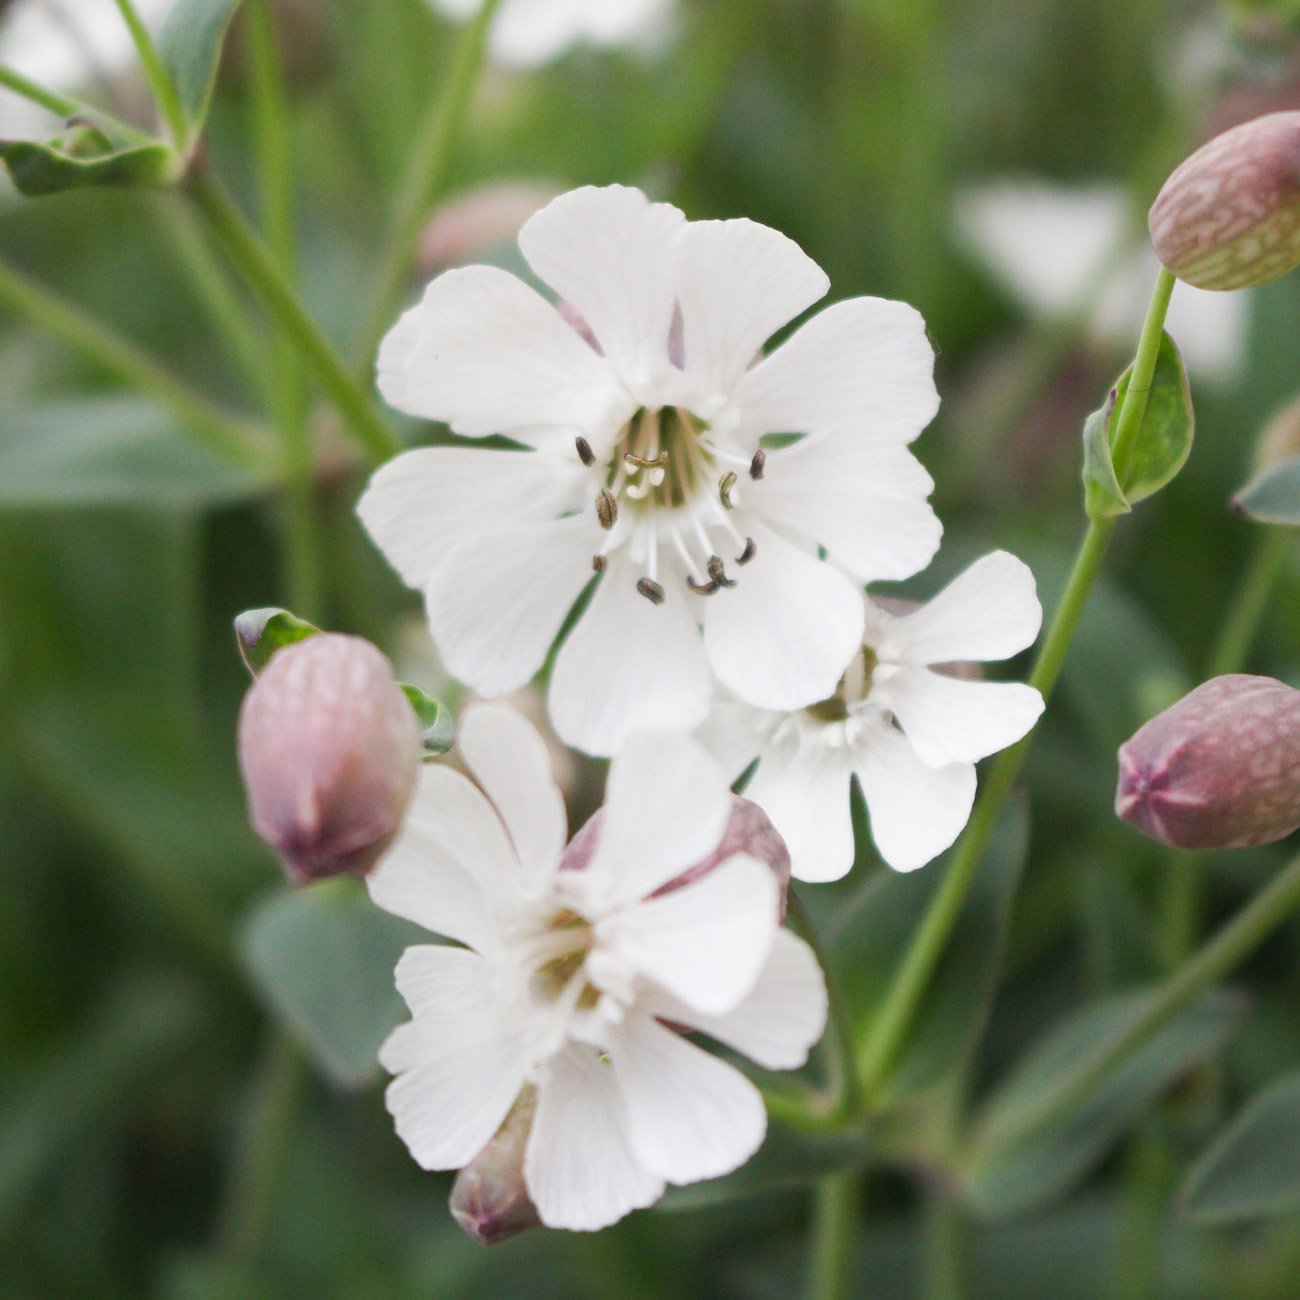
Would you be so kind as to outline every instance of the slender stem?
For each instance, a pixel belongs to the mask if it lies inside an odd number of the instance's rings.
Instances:
[[[223,412],[198,393],[170,375],[135,346],[76,307],[0,263],[0,302],[130,385],[146,393],[173,411],[186,430],[223,458],[262,472],[269,466],[257,429],[234,416]]]
[[[272,395],[276,419],[284,438],[288,487],[285,534],[288,572],[287,599],[290,606],[309,620],[321,619],[321,546],[309,420],[310,397],[300,355],[292,340],[282,332],[277,337]],[[247,9],[255,142],[267,243],[287,281],[296,283],[298,255],[293,183],[293,148],[275,20],[269,0],[254,0]]]
[[[0,64],[0,86],[5,86],[30,101],[65,119],[76,115],[82,107],[78,101],[49,90],[31,81],[16,70]]]
[[[1111,1293],[1113,1300],[1158,1300],[1162,1238],[1168,1213],[1169,1199],[1176,1170],[1172,1150],[1149,1123],[1131,1144],[1127,1154],[1125,1174],[1124,1220]]]
[[[299,1050],[280,1030],[275,1030],[253,1084],[246,1117],[246,1128],[236,1149],[235,1164],[229,1177],[219,1230],[220,1248],[233,1258],[251,1264],[256,1263],[264,1250],[268,1233],[274,1221],[277,1199],[284,1179],[295,1118],[307,1077]]]
[[[1123,482],[1123,469],[1134,440],[1139,433],[1151,388],[1163,333],[1164,323],[1176,279],[1168,269],[1162,266],[1159,271],[1141,333],[1124,402],[1116,416],[1111,450],[1113,462]]]
[[[1227,614],[1221,624],[1215,647],[1207,666],[1207,676],[1211,677],[1243,671],[1258,630],[1275,588],[1285,569],[1295,538],[1292,530],[1276,527],[1264,527],[1243,580],[1237,588]]]
[[[378,460],[387,459],[401,450],[401,444],[378,412],[366,390],[351,375],[301,303],[270,252],[212,173],[200,165],[191,169],[187,188],[207,217],[215,233],[281,329],[292,339],[318,380],[348,424],[356,439]]]
[[[970,1259],[970,1227],[959,1199],[946,1188],[936,1188],[929,1192],[925,1203],[924,1295],[930,1300],[963,1300],[971,1294]]]
[[[853,1283],[859,1208],[858,1174],[852,1171],[829,1174],[820,1180],[815,1189],[807,1292],[808,1300],[850,1300],[854,1293]]]
[[[138,14],[131,0],[116,0],[117,5],[129,29],[156,104],[177,149],[184,153],[188,146],[189,124],[174,83],[162,60],[152,36]]]
[[[1033,1137],[1069,1114],[1138,1049],[1246,959],[1300,906],[1300,857],[1296,858],[1186,963],[1154,991],[1141,1014],[1081,1071],[1042,1091],[1019,1112],[1014,1125],[999,1131],[999,1146],[1005,1148]]]
[[[485,0],[476,16],[463,31],[441,90],[419,128],[410,155],[410,160],[396,199],[391,229],[384,243],[386,255],[376,274],[372,308],[367,313],[360,348],[361,363],[368,371],[382,337],[393,319],[431,207],[445,184],[454,147],[463,130],[484,56],[488,30],[501,0]]]

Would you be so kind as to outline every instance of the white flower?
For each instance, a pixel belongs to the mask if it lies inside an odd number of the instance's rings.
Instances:
[[[0,23],[0,61],[45,88],[64,93],[101,92],[124,72],[138,69],[138,57],[127,25],[112,0],[13,0]],[[0,90],[0,136],[7,138],[45,136],[58,129],[59,121],[54,115],[6,91]],[[156,34],[175,0],[137,0],[137,9],[143,22]]]
[[[486,265],[448,271],[386,338],[379,360],[379,387],[393,405],[474,438],[504,432],[529,450],[434,448],[405,453],[378,471],[358,508],[366,527],[408,584],[425,590],[432,631],[447,668],[486,697],[506,694],[534,676],[594,568],[604,576],[557,655],[550,690],[551,718],[561,739],[588,752],[610,754],[638,728],[691,730],[706,715],[714,674],[742,697],[768,708],[796,708],[829,695],[862,634],[861,582],[908,577],[930,561],[941,529],[926,499],[933,481],[906,448],[937,410],[932,351],[919,315],[906,304],[860,297],[824,309],[768,357],[755,360],[767,338],[827,292],[826,275],[787,237],[747,220],[693,222],[632,188],[581,189],[557,198],[522,227],[519,243],[532,269],[564,300],[567,316],[514,276]],[[763,434],[807,435],[782,449],[759,447]]]
[[[971,251],[1003,280],[1009,290],[1031,312],[1049,317],[1084,311],[1092,338],[1129,352],[1136,344],[1159,263],[1125,193],[1110,185],[1066,187],[1025,180],[1001,182],[967,192],[957,203],[958,230]],[[1242,294],[1213,293],[1180,283],[1171,303],[1166,325],[1192,371],[1209,380],[1225,383],[1236,377],[1244,366],[1248,301]]]
[[[866,637],[834,695],[808,709],[792,712],[763,711],[736,700],[718,702],[703,737],[731,774],[738,774],[757,756],[761,760],[745,795],[765,810],[788,845],[796,878],[813,881],[837,879],[848,871],[855,857],[849,795],[851,778],[856,775],[864,795],[875,843],[882,858],[897,871],[910,871],[927,863],[953,842],[968,819],[975,792],[975,762],[1021,739],[1044,708],[1040,694],[1028,685],[964,680],[942,670],[944,665],[1004,659],[1029,646],[1037,636],[1042,617],[1031,572],[1007,552],[994,552],[975,563],[928,603],[900,616],[868,600]]]
[[[536,1108],[523,1165],[527,1191],[546,1225],[581,1230],[598,1229],[657,1199],[667,1183],[683,1184],[728,1173],[749,1158],[764,1139],[766,1116],[760,1093],[739,1071],[693,1044],[667,1024],[695,1029],[773,1070],[799,1066],[824,1028],[827,995],[809,947],[779,926],[780,887],[769,865],[741,852],[678,888],[662,889],[719,845],[733,804],[726,780],[697,743],[682,735],[642,734],[614,762],[595,850],[581,870],[560,867],[567,819],[538,735],[505,705],[477,705],[465,713],[459,733],[460,752],[479,786],[443,765],[426,767],[402,837],[368,880],[376,903],[464,946],[413,946],[400,959],[396,981],[414,1017],[395,1031],[380,1052],[383,1064],[397,1075],[386,1096],[399,1133],[423,1168],[454,1169],[468,1164],[492,1138],[524,1088],[535,1088]]]
[[[517,67],[533,67],[557,57],[575,44],[584,43],[605,47],[653,44],[663,35],[675,0],[503,0],[491,28],[489,46],[492,58],[500,64]],[[468,19],[478,12],[484,0],[432,0],[433,6],[454,19]]]

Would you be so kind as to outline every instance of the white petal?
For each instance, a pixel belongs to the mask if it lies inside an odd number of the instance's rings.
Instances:
[[[866,753],[861,756],[857,769],[869,813],[873,838],[883,860],[896,871],[911,871],[924,865],[952,844],[968,820],[977,784],[973,765],[955,764],[939,768],[928,767],[920,761],[904,736],[883,725]]]
[[[757,555],[743,570],[736,570],[739,585],[711,596],[706,606],[704,643],[710,662],[721,681],[746,700],[761,707],[782,710],[797,709],[831,696],[848,662],[860,647],[863,630],[863,596],[839,570],[806,554],[770,530],[755,524],[752,528]]]
[[[508,272],[484,265],[447,271],[430,284],[421,303],[405,315],[379,354],[378,387],[390,403],[409,413],[446,422],[457,432],[472,437],[504,432],[530,442],[530,431],[563,425],[571,443],[574,429],[597,431],[616,427],[631,409],[607,365],[540,295]]]
[[[396,841],[366,879],[371,898],[379,906],[434,932],[483,951],[495,947],[497,931],[492,899],[505,903],[518,892],[519,870],[513,851],[493,808],[480,791],[463,776],[447,767],[423,766],[419,774],[416,791]]]
[[[791,854],[792,873],[798,880],[821,882],[839,879],[851,869],[855,855],[850,801],[851,755],[846,751],[829,751],[823,755],[802,755],[791,762],[764,756],[744,795],[763,808],[784,840]]]
[[[683,321],[685,368],[693,392],[702,398],[728,396],[737,378],[746,370],[772,334],[824,295],[830,287],[826,274],[789,238],[770,228],[745,219],[690,222],[676,241],[673,276]]]
[[[639,572],[619,556],[613,557],[590,604],[561,646],[554,665],[549,694],[550,715],[556,732],[565,743],[596,756],[617,753],[631,733],[640,729],[691,730],[706,715],[712,683],[697,624],[686,600],[671,588],[664,604],[656,607],[635,590]]]
[[[668,370],[668,339],[674,307],[671,267],[674,241],[686,223],[682,212],[667,204],[651,204],[640,190],[620,186],[579,188],[557,198],[525,224],[519,235],[520,249],[537,275],[583,315],[617,374],[635,391],[642,382],[655,380]]]
[[[690,884],[657,897],[597,924],[597,939],[615,951],[619,957],[687,1005],[707,1015],[720,1015],[734,1008],[752,990],[769,955],[779,923],[780,890],[772,870],[760,860],[738,853]]]
[[[668,1182],[680,1185],[729,1173],[750,1158],[761,1144],[767,1128],[764,1104],[755,1086],[734,1068],[694,1046],[648,1017],[632,1015],[611,1034],[610,1055],[625,1102],[632,1145],[641,1163]]]
[[[921,668],[907,668],[886,677],[878,667],[878,685],[873,687],[870,699],[893,712],[919,758],[934,768],[949,763],[973,763],[1018,741],[1031,729],[1043,710],[1043,700],[1034,688],[1017,683],[975,682],[953,678]]]
[[[446,666],[453,675],[487,698],[504,694],[523,686],[538,671],[568,612],[591,577],[592,524],[585,516],[575,516],[542,524],[504,528],[456,546],[434,573],[426,592],[429,625]]]
[[[812,1046],[821,1038],[826,1026],[828,1001],[824,976],[809,945],[783,928],[777,932],[771,953],[753,989],[736,1008],[720,1016],[705,1016],[675,999],[655,994],[644,1003],[658,1017],[696,1029],[771,1070],[788,1070],[803,1065]]]
[[[457,728],[457,749],[476,780],[490,798],[507,830],[526,876],[535,880],[545,880],[555,871],[568,834],[564,800],[552,776],[550,758],[543,738],[525,719],[507,705],[478,704],[465,711]]]
[[[558,513],[582,467],[575,457],[563,458],[547,453],[499,451],[476,448],[422,448],[400,454],[377,470],[356,509],[369,534],[409,587],[422,588],[453,546],[500,528],[503,520],[515,525],[541,521]]]
[[[865,296],[835,304],[820,312],[743,378],[736,392],[742,434],[838,432],[883,443],[907,443],[916,438],[937,412],[939,401],[933,380],[934,354],[921,316],[907,304]]]
[[[610,1225],[632,1211],[650,1205],[662,1195],[665,1183],[640,1165],[631,1148],[614,1071],[593,1048],[572,1044],[550,1060],[548,1077],[538,1086],[538,1103],[526,1151],[524,1170],[529,1195],[547,1227],[590,1232]]]
[[[408,948],[397,968],[398,985],[415,1010],[415,1019],[395,1029],[379,1052],[383,1066],[398,1075],[386,1091],[386,1102],[399,1134],[418,1164],[427,1169],[456,1169],[469,1162],[497,1131],[523,1085],[526,1055],[522,1041],[501,1028],[490,996],[491,976],[480,956],[463,950],[433,947]]]
[[[902,618],[887,617],[880,621],[885,633],[876,646],[881,658],[931,664],[1004,659],[1030,646],[1037,637],[1042,617],[1033,574],[1023,562],[1007,552],[997,551],[975,562],[926,604]]]
[[[719,844],[731,812],[731,796],[726,776],[698,742],[677,732],[641,732],[632,736],[611,765],[607,782],[604,816],[593,858],[585,874],[612,898],[627,901],[640,900],[712,852]]]
[[[726,775],[733,783],[759,755],[762,745],[762,733],[760,727],[761,712],[751,706],[733,698],[718,698],[707,719],[695,733],[721,767]]]
[[[901,446],[880,446],[859,438],[822,435],[803,439],[789,448],[769,453],[764,479],[747,487],[746,504],[766,518],[796,531],[822,547],[861,581],[900,580],[918,572],[928,564],[938,548],[942,527],[927,499],[934,481],[911,453]]]

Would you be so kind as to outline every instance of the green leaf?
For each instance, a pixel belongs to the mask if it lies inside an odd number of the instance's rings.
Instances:
[[[1236,494],[1231,503],[1232,512],[1263,523],[1300,527],[1300,455],[1282,461],[1261,472]]]
[[[159,53],[176,87],[181,104],[194,134],[202,127],[208,112],[227,32],[241,0],[178,0],[169,13],[158,39]]]
[[[1127,513],[1133,505],[1160,490],[1178,473],[1190,454],[1194,432],[1194,417],[1186,371],[1175,343],[1166,332],[1162,338],[1145,410],[1137,433],[1122,454],[1122,464],[1114,461],[1115,416],[1123,404],[1131,381],[1131,368],[1124,373],[1100,410],[1089,417],[1084,426],[1084,460],[1085,508],[1092,519]]]
[[[438,757],[450,749],[454,741],[454,719],[450,710],[440,702],[430,697],[418,687],[408,684],[401,684],[401,688],[415,711],[421,730],[421,738],[426,760]]]
[[[1213,1223],[1245,1219],[1294,1209],[1300,1202],[1300,1071],[1276,1080],[1253,1099],[1201,1157],[1189,1173],[1181,1195],[1184,1212],[1193,1220]]]
[[[235,618],[234,627],[238,649],[250,673],[256,676],[276,652],[286,646],[319,634],[321,630],[286,610],[269,607],[246,611]]]
[[[170,146],[160,142],[115,145],[95,128],[87,128],[47,141],[13,140],[0,141],[0,155],[17,189],[27,197],[39,197],[73,189],[97,186],[163,186],[171,183],[176,177],[176,154]]]
[[[413,943],[428,942],[428,936],[416,927],[373,906],[359,881],[338,878],[292,892],[280,893],[255,909],[243,932],[242,954],[257,988],[273,1012],[334,1080],[344,1086],[360,1086],[378,1074],[378,1047],[403,1017],[403,1004],[394,984],[394,967],[403,950]]]
[[[891,1080],[890,1097],[896,1101],[939,1082],[962,1063],[980,1035],[990,1007],[1005,942],[1008,919],[1028,846],[1028,817],[1023,803],[1015,802],[1002,817],[977,872],[959,920],[915,1020],[910,1037]],[[884,870],[864,888],[836,931],[833,949],[853,1018],[866,1034],[883,995],[944,876],[939,863],[923,871],[904,874]]]
[[[173,420],[155,405],[132,396],[105,395],[92,398],[73,398],[11,412],[0,424],[0,508],[38,509],[50,506],[125,503],[173,506],[229,504],[256,496],[265,486],[253,475],[210,453],[178,434]]]
[[[1059,1025],[1028,1050],[984,1106],[973,1128],[975,1135],[963,1181],[965,1194],[976,1213],[995,1220],[1040,1210],[1077,1184],[1154,1099],[1192,1068],[1218,1050],[1243,1019],[1244,1005],[1242,998],[1222,990],[1209,995],[1154,1036],[1096,1088],[1071,1115],[1041,1131],[1021,1138],[1021,1116],[1043,1093],[1067,1086],[1071,1078],[1087,1073],[1093,1062],[1140,1016],[1153,992],[1145,990],[1100,998]]]

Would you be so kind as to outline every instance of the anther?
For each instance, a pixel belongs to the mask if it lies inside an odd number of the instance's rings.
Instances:
[[[736,581],[728,578],[725,573],[724,565],[720,556],[712,555],[707,562],[707,571],[710,578],[718,587],[731,588],[737,585]]]
[[[599,573],[603,572],[607,566],[607,556],[600,554],[594,554],[592,557],[592,568],[594,572]]]
[[[756,544],[752,537],[746,537],[743,551],[736,559],[737,565],[746,565],[756,556]]]
[[[668,456],[666,452],[662,452],[654,458],[645,458],[629,452],[624,455],[625,462],[630,469],[653,469],[666,467],[668,462]]]
[[[718,590],[718,583],[712,580],[704,584],[697,583],[693,576],[688,575],[686,579],[687,584],[694,593],[701,595],[708,595],[712,594]]]
[[[584,437],[578,436],[575,440],[575,444],[578,455],[583,465],[589,467],[595,463],[596,457],[589,443]]]
[[[618,516],[618,511],[616,499],[610,491],[606,489],[600,492],[596,499],[596,510],[600,526],[607,531],[613,528]]]
[[[754,455],[751,461],[749,472],[751,479],[755,480],[759,480],[763,478],[766,456],[765,451],[761,449],[755,451]]]
[[[665,593],[662,586],[649,578],[641,578],[636,585],[636,591],[655,605],[662,605],[665,599]]]
[[[730,494],[737,481],[737,475],[733,472],[727,472],[720,481],[719,488],[720,499],[723,506],[729,510],[733,508],[733,503]]]

